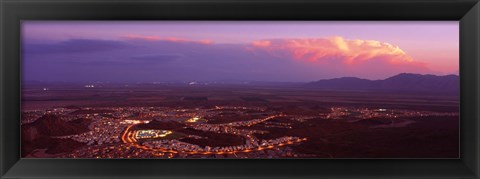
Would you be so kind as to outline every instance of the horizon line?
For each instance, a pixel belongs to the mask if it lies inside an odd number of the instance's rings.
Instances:
[[[441,77],[448,76],[461,76],[458,74],[448,74],[442,75],[430,74],[410,73],[404,72],[406,73],[400,73],[386,78],[380,79],[371,79],[352,76],[346,76],[329,78],[325,78],[316,80],[302,81],[289,81],[267,80],[248,80],[234,79],[212,80],[181,80],[159,81],[114,81],[110,80],[104,81],[58,81],[34,80],[22,80],[22,84],[31,83],[85,83],[89,84],[94,83],[105,83],[116,84],[120,83],[125,84],[123,83],[130,84],[144,84],[167,83],[193,83],[191,82],[198,83],[220,83],[218,84],[227,83],[249,83],[253,82],[276,83],[306,83],[315,82],[321,80],[329,80],[347,78],[355,78],[365,80],[374,81],[381,80],[385,80],[392,77],[408,74],[412,75],[431,76]]]

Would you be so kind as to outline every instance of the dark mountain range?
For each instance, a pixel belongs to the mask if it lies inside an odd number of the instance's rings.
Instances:
[[[347,77],[323,80],[307,83],[306,86],[313,88],[329,90],[360,90],[383,91],[399,92],[403,91],[408,92],[428,92],[439,93],[458,94],[460,86],[459,80],[459,76],[455,75],[435,76],[437,75],[425,75],[417,74],[403,73],[383,80],[370,80],[351,77]]]

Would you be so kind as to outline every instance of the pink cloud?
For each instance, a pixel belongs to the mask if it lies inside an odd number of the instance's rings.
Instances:
[[[342,37],[330,37],[326,38],[304,39],[285,39],[263,40],[252,42],[251,46],[269,51],[275,53],[281,51],[287,51],[295,60],[302,60],[312,62],[319,62],[333,60],[340,60],[345,64],[355,64],[362,63],[373,60],[382,60],[392,64],[415,64],[420,65],[420,63],[416,62],[401,49],[398,46],[383,42],[372,40],[349,40]]]
[[[179,42],[183,42],[194,43],[205,44],[205,45],[209,44],[213,44],[213,41],[209,40],[194,40],[182,38],[174,37],[165,37],[155,36],[151,36],[139,35],[131,34],[125,36],[127,39],[136,40],[156,41],[162,41]]]
[[[297,62],[304,62],[305,68],[316,69],[322,71],[328,70],[341,72],[348,76],[359,76],[373,79],[377,79],[407,72],[412,73],[429,73],[432,71],[427,68],[427,63],[416,61],[398,46],[389,43],[372,40],[351,40],[340,37],[328,37],[326,38],[288,39],[275,39],[254,41],[248,46],[247,50],[256,54],[260,52],[266,53],[278,59],[290,59]]]

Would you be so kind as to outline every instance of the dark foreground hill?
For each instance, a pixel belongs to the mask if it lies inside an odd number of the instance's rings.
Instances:
[[[459,76],[455,75],[447,75],[443,76],[429,75],[403,73],[381,80],[370,80],[351,77],[347,77],[323,80],[307,83],[306,86],[313,88],[331,90],[365,90],[388,91],[397,92],[401,91],[418,92],[446,93],[451,94],[458,94],[460,86],[459,80]]]
[[[58,136],[71,135],[83,133],[89,131],[88,126],[90,125],[91,121],[90,119],[85,119],[81,118],[71,121],[67,122],[63,120],[58,116],[54,115],[45,115],[30,124],[26,126],[35,128],[40,134],[50,136]]]
[[[70,139],[55,138],[57,136],[62,136],[78,134],[90,131],[88,127],[92,121],[89,119],[85,119],[81,118],[71,121],[65,121],[58,116],[54,115],[45,115],[30,124],[22,125],[21,135],[22,145],[22,157],[26,156],[36,149],[46,149],[45,154],[57,154],[65,152],[70,152],[75,149],[79,147],[84,146],[86,144]]]

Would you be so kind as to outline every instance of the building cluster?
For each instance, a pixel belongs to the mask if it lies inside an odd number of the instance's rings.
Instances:
[[[89,145],[99,145],[117,143],[121,142],[120,137],[127,125],[119,122],[119,120],[111,119],[110,121],[100,120],[94,120],[89,127],[91,129],[89,132],[73,135],[57,137],[60,138],[69,138],[79,142],[83,142]]]
[[[286,145],[301,142],[305,140],[297,137],[285,136],[279,138],[267,140],[263,140],[260,142],[256,142],[252,143],[247,140],[246,144],[231,146],[212,147],[208,146],[202,147],[198,145],[188,143],[180,141],[175,139],[171,140],[152,140],[143,142],[142,145],[152,149],[159,149],[160,151],[167,152],[187,153],[192,154],[219,154],[228,153],[249,152],[257,150],[271,149],[276,147],[280,147]]]
[[[264,122],[264,126],[268,128],[281,128],[290,129],[292,128],[292,124],[291,123],[287,123],[273,122]]]
[[[313,119],[348,119],[352,118],[361,119],[383,118],[388,119],[429,116],[457,116],[458,113],[435,112],[429,111],[418,111],[402,109],[367,108],[341,107],[332,107],[330,113],[322,113],[318,115],[291,115],[287,116],[281,113],[268,111],[263,107],[225,106],[215,106],[214,108],[206,109],[193,108],[189,109],[161,107],[110,107],[73,109],[65,108],[56,108],[45,110],[22,111],[22,124],[32,123],[43,115],[51,114],[60,116],[62,120],[69,121],[81,118],[91,119],[90,131],[76,135],[60,136],[55,138],[71,139],[88,144],[84,147],[78,149],[71,153],[61,155],[76,158],[93,158],[97,157],[104,158],[222,158],[260,158],[295,157],[302,155],[293,152],[289,145],[300,143],[308,139],[291,136],[285,136],[268,140],[259,140],[254,134],[265,134],[269,131],[261,130],[254,130],[246,127],[261,124],[267,128],[279,128],[288,129],[292,128],[292,123],[286,122],[276,122],[268,121],[280,117],[286,117],[294,121],[302,122]],[[246,140],[244,144],[232,146],[220,146],[214,147],[197,145],[181,141],[172,134],[176,131],[153,129],[129,130],[135,125],[148,123],[152,120],[172,120],[183,123],[187,126],[196,130],[208,132],[214,132],[220,135],[227,134],[241,136]],[[254,114],[267,116],[262,118],[218,124],[209,124],[205,122],[226,111],[242,116]],[[200,139],[204,137],[196,135],[182,135],[182,137]],[[174,136],[166,139],[167,135]],[[136,140],[138,139],[150,139],[148,140]]]
[[[54,157],[63,158],[290,158],[307,157],[311,157],[310,155],[295,153],[293,149],[289,146],[272,148],[267,148],[263,150],[255,150],[248,152],[243,152],[233,153],[235,152],[219,153],[202,154],[194,153],[178,153],[157,151],[149,149],[139,148],[131,146],[124,144],[118,144],[115,145],[88,146],[74,151],[70,153],[58,155]]]
[[[144,139],[155,138],[159,138],[166,137],[168,135],[172,134],[172,131],[168,130],[155,130],[152,129],[148,130],[139,130],[135,132],[135,138],[138,139]]]
[[[426,111],[422,111],[402,109],[396,109],[374,108],[375,109],[367,108],[359,108],[337,107],[331,107],[331,113],[327,114],[326,117],[328,119],[343,119],[346,117],[364,119],[380,118],[389,119],[402,118],[413,117],[436,116],[456,116],[459,114],[455,112],[442,112]]]

